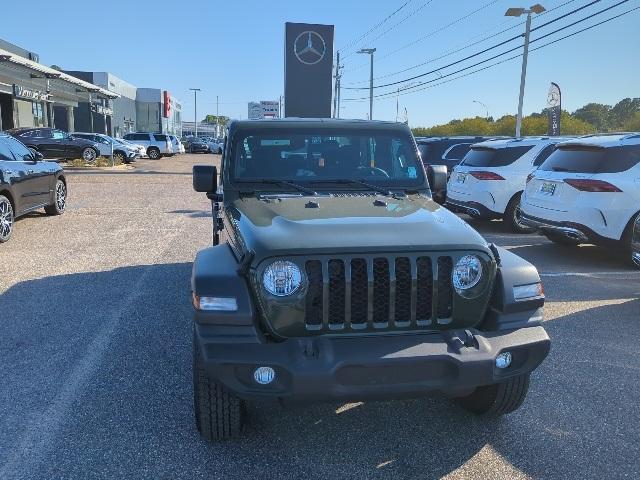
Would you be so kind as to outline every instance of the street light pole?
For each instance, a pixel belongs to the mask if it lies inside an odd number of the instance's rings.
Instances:
[[[370,54],[370,103],[369,116],[369,120],[373,119],[372,113],[373,107],[373,67],[374,53],[376,52],[376,48],[372,48],[368,49],[361,49],[356,53],[363,54]]]
[[[545,9],[541,4],[537,4],[528,9],[522,8],[509,8],[505,14],[505,16],[519,17],[523,14],[527,13],[526,25],[524,37],[524,49],[522,66],[520,84],[518,111],[516,122],[516,137],[520,138],[521,134],[522,116],[523,104],[526,76],[528,57],[530,32],[531,26],[532,13],[539,14],[545,11]]]
[[[197,128],[198,123],[197,120],[197,93],[202,90],[199,88],[190,88],[190,90],[194,91],[194,122],[195,136],[197,139],[197,132],[198,126]]]
[[[488,119],[489,117],[489,113],[488,106],[484,103],[478,100],[473,100],[473,103],[476,103],[484,107],[486,111],[486,117],[484,118]]]

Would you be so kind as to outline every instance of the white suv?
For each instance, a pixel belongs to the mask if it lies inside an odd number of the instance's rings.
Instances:
[[[129,133],[124,136],[125,140],[138,144],[140,144],[146,147],[146,154],[151,159],[158,159],[166,155],[173,155],[174,153],[171,141],[169,135],[154,133]]]
[[[528,233],[534,230],[520,221],[520,198],[526,184],[527,176],[551,154],[557,143],[568,140],[560,137],[524,137],[526,138],[493,140],[474,144],[459,165],[455,166],[448,183],[446,204],[451,210],[466,213],[477,218],[503,218],[514,232]]]
[[[522,199],[522,220],[525,224],[540,229],[548,238],[556,243],[567,245],[577,245],[581,243],[591,243],[614,247],[617,251],[621,246],[627,260],[640,267],[640,133],[582,137],[563,144],[529,177]]]

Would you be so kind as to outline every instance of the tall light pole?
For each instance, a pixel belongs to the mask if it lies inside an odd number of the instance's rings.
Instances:
[[[518,110],[516,121],[516,137],[521,137],[522,114],[524,93],[528,56],[530,31],[532,14],[539,14],[545,11],[545,9],[541,4],[536,4],[528,9],[522,8],[510,8],[506,11],[505,16],[518,17],[524,14],[527,14],[524,43],[524,50],[520,86]]]
[[[473,100],[472,102],[480,105],[485,108],[486,112],[486,117],[484,118],[488,119],[489,117],[489,113],[488,106],[484,103],[478,100]]]
[[[197,121],[197,93],[202,90],[199,88],[190,88],[190,90],[194,91],[194,119],[195,137],[197,137],[198,122]]]
[[[367,49],[361,49],[356,53],[363,54],[370,54],[370,103],[369,116],[369,120],[373,119],[372,115],[373,105],[373,65],[374,53],[376,52],[376,48],[371,48]]]

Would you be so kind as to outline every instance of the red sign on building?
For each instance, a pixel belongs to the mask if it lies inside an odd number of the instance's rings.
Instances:
[[[170,100],[171,95],[167,90],[163,91],[163,117],[165,118],[169,118],[171,109]]]

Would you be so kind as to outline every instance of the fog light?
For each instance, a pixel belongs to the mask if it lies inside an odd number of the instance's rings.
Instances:
[[[253,375],[256,382],[262,385],[266,385],[272,382],[275,378],[275,372],[273,368],[269,367],[260,367],[255,370]]]
[[[504,352],[497,355],[495,363],[497,368],[502,369],[509,367],[512,361],[512,354],[509,352]]]

